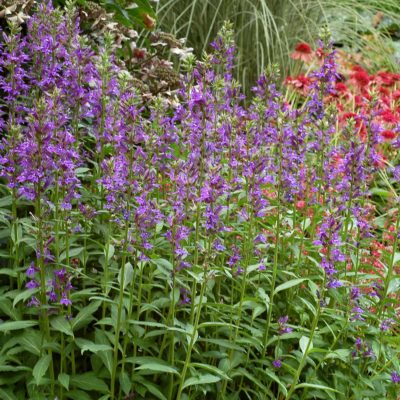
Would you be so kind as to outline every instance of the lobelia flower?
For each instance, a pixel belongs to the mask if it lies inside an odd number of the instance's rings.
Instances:
[[[275,359],[272,363],[273,367],[277,369],[281,368],[282,367],[282,363],[281,359],[277,358],[279,359]]]
[[[317,235],[317,240],[313,241],[315,245],[322,246],[323,254],[321,260],[321,266],[324,270],[327,278],[326,288],[336,288],[342,286],[341,282],[334,277],[337,272],[335,265],[339,262],[343,262],[345,259],[344,255],[341,250],[342,243],[339,237],[342,224],[334,215],[327,214],[324,218]]]
[[[391,330],[395,325],[396,324],[394,319],[390,318],[386,318],[388,319],[383,320],[380,325],[380,330],[384,332]]]
[[[278,334],[282,335],[283,334],[292,332],[293,330],[291,327],[287,326],[288,316],[283,316],[278,319]]]
[[[400,374],[396,371],[392,371],[391,374],[391,381],[395,384],[399,384],[400,382]]]

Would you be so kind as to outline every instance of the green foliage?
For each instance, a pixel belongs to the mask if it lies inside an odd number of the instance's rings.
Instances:
[[[326,202],[325,176],[326,156],[346,155],[350,145],[364,145],[355,133],[350,139],[328,112],[320,120],[299,110],[299,120],[286,106],[284,97],[255,97],[247,115],[241,100],[236,101],[236,83],[223,74],[221,62],[211,64],[212,57],[205,55],[200,63],[188,62],[188,70],[196,65],[196,73],[188,76],[181,106],[188,114],[164,105],[160,98],[140,105],[135,93],[124,92],[129,82],[124,74],[114,75],[108,46],[91,61],[98,67],[99,85],[93,95],[99,123],[89,111],[77,122],[75,103],[67,103],[68,114],[81,160],[76,171],[80,195],[71,200],[71,209],[60,206],[63,189],[58,180],[44,184],[37,201],[22,200],[13,187],[1,185],[0,218],[0,398],[8,399],[193,400],[292,399],[367,400],[396,399],[396,388],[388,372],[399,369],[400,340],[395,325],[381,330],[382,319],[388,316],[398,319],[400,278],[395,272],[400,260],[396,238],[385,236],[386,230],[399,230],[398,187],[386,174],[376,175],[372,190],[358,201],[371,203],[370,222],[381,245],[379,256],[382,269],[371,266],[372,239],[360,236],[360,226],[334,201]],[[313,137],[327,132],[332,123],[325,145],[328,149],[305,153],[301,162],[315,172],[313,187],[305,190],[304,208],[282,196],[283,134],[291,128],[299,134],[307,130],[306,145],[318,147]],[[279,18],[263,5],[253,10],[263,23],[265,51],[273,59],[288,56],[282,44],[298,38],[277,39]],[[221,206],[221,230],[207,228],[210,200],[198,200],[216,182],[215,171],[233,188],[214,202]],[[335,262],[342,285],[335,290],[326,286],[327,274],[321,266],[324,258],[340,240],[346,258]],[[106,2],[123,24],[135,24],[151,11],[143,0],[136,9],[112,0]],[[340,239],[333,240],[323,247],[315,243],[326,216],[338,211]],[[68,304],[49,299],[48,285],[62,269],[73,287],[67,290]],[[164,218],[145,232],[137,230],[143,216],[142,199],[135,190],[150,197],[150,211],[157,207]],[[105,206],[110,199],[102,177],[120,179],[127,170],[132,181],[119,186],[117,199],[126,197],[122,207]],[[194,188],[195,195],[176,202],[174,197],[182,188],[177,177],[184,166],[201,168],[197,178],[184,186],[188,192]],[[177,265],[177,249],[171,239],[182,226],[189,232],[182,242],[190,267]],[[215,163],[203,169],[207,151],[220,145],[223,130],[228,129],[234,141],[212,156]],[[121,154],[132,163],[143,156],[144,171],[123,165],[122,172],[106,175]],[[259,165],[266,161],[277,163],[271,172],[255,191]],[[231,4],[237,24],[243,24],[238,43],[247,25],[243,7],[247,2]],[[362,291],[362,318],[354,318],[353,285]],[[51,95],[35,86],[20,104]],[[38,288],[26,288],[31,276],[25,273],[33,260]],[[189,7],[192,23],[203,18],[196,0]],[[197,128],[202,138],[192,150],[187,140]],[[184,206],[188,216],[174,223],[174,213],[179,206]],[[98,134],[114,116],[117,121],[106,137]],[[231,46],[232,33],[227,23],[221,33]],[[242,250],[237,265],[229,265],[235,248]],[[313,33],[309,14],[302,28],[311,37]],[[222,5],[207,3],[216,20]],[[195,164],[185,163],[193,156],[189,149],[202,155]],[[171,145],[169,157],[159,158],[165,144]],[[240,58],[244,72],[255,60]],[[206,99],[196,97],[199,86],[208,91]],[[372,283],[380,285],[380,296],[371,294]],[[262,136],[264,124],[277,136]],[[265,200],[265,213],[252,201]],[[331,182],[342,181],[341,169]],[[49,126],[55,125],[61,115],[55,114]],[[93,151],[93,141],[99,141],[99,151]],[[120,140],[132,140],[123,149]],[[293,135],[288,146],[298,143]],[[276,91],[268,82],[266,91]],[[175,120],[165,122],[176,111]],[[134,119],[126,117],[133,108]],[[276,107],[277,115],[267,116]],[[399,162],[397,153],[390,162]],[[266,141],[257,140],[255,131]],[[126,137],[118,136],[124,127]],[[212,33],[205,33],[204,44]],[[40,299],[30,304],[33,295]],[[362,168],[370,168],[363,159]],[[229,158],[239,148],[235,159]]]
[[[400,33],[400,3],[396,0],[290,0],[286,1],[274,0],[160,0],[157,5],[157,12],[160,28],[187,39],[188,45],[194,48],[198,55],[202,54],[225,20],[229,20],[233,23],[236,43],[238,50],[238,60],[236,71],[236,77],[248,93],[254,81],[269,64],[278,63],[285,76],[298,73],[298,66],[289,56],[298,42],[304,41],[314,45],[322,25],[327,24],[333,35],[333,40],[338,44],[356,53],[361,52],[369,62],[375,63],[374,67],[395,70],[395,60],[390,54],[390,47],[394,48],[391,53],[398,55],[398,42],[391,40],[392,35]],[[381,24],[374,25],[374,18],[378,12],[383,12],[385,17]],[[382,46],[389,51],[382,52]]]

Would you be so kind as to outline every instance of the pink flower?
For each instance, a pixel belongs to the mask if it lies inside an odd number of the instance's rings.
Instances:
[[[306,63],[310,62],[313,58],[313,53],[312,49],[309,44],[308,44],[304,42],[300,42],[302,43],[297,44],[295,48],[295,51],[291,54],[291,58],[296,60],[300,60]]]

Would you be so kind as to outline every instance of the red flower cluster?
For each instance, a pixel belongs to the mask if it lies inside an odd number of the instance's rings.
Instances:
[[[350,71],[344,71],[341,75],[342,79],[335,84],[335,92],[325,102],[335,102],[339,111],[339,124],[345,124],[351,117],[355,122],[355,127],[362,138],[367,135],[365,124],[362,116],[366,115],[382,125],[381,135],[383,142],[391,142],[397,138],[400,128],[400,74],[384,71],[380,71],[375,74],[371,74],[360,65],[354,65]],[[288,76],[285,81],[286,85],[305,98],[309,93],[313,79],[306,74],[302,73],[295,77]],[[307,63],[314,62],[317,67],[324,54],[318,51],[313,52],[310,46],[306,43],[299,43],[292,54],[291,58],[301,60]]]

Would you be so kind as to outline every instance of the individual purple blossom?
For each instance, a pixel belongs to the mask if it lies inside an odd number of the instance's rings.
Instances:
[[[181,299],[179,303],[181,305],[191,304],[190,292],[185,288],[181,287],[180,290]]]
[[[278,319],[278,332],[281,336],[283,334],[292,332],[293,330],[291,327],[287,326],[287,322],[289,317],[286,315],[287,316],[283,316]]]
[[[361,315],[365,312],[364,311],[361,307],[357,306],[356,306],[352,308],[351,313],[352,314],[350,320],[353,321],[360,320],[358,321],[363,321],[366,319]]]
[[[39,287],[40,286],[38,282],[35,280],[33,279],[29,281],[26,284],[26,288],[29,289],[34,289]]]
[[[213,246],[216,251],[221,252],[225,251],[226,249],[226,248],[222,242],[218,237],[214,242]]]
[[[36,298],[38,297],[32,296],[30,300],[27,304],[28,307],[36,307],[40,306],[40,303],[38,299]]]
[[[70,306],[72,303],[72,301],[68,298],[66,293],[64,292],[61,297],[60,302],[60,304],[66,306]]]
[[[385,332],[388,331],[394,327],[395,323],[394,319],[390,318],[383,320],[380,325],[380,327],[381,331]]]
[[[241,256],[239,247],[232,245],[230,251],[231,256],[230,257],[227,262],[228,266],[233,270],[234,268],[238,266],[239,261],[241,260]]]
[[[400,382],[400,374],[396,371],[392,371],[391,374],[391,381],[395,384],[399,384]]]
[[[361,296],[361,291],[359,287],[355,286],[354,285],[351,289],[351,292],[350,297],[352,301],[358,300]]]
[[[272,363],[273,367],[277,369],[281,368],[282,367],[282,363],[281,359],[277,358],[279,359],[275,359]]]
[[[39,272],[38,268],[36,267],[34,262],[32,262],[29,267],[28,267],[26,271],[26,275],[31,278],[35,275],[36,272]]]

